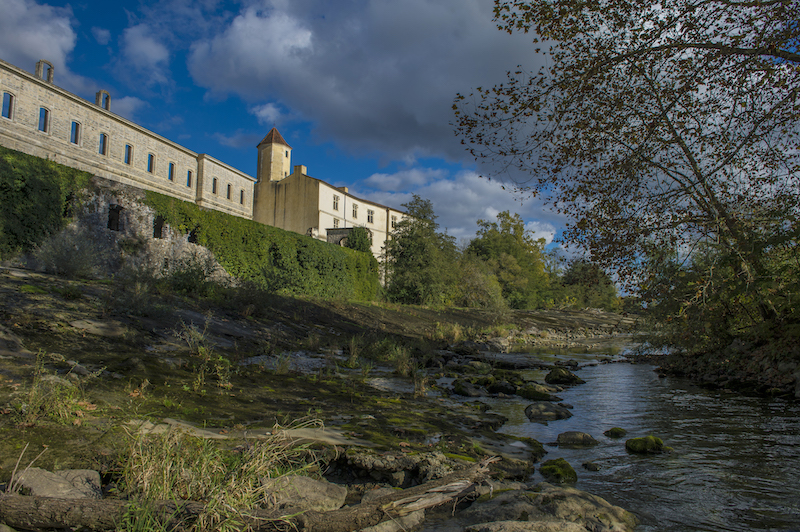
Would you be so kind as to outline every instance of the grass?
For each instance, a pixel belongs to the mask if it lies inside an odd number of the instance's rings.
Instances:
[[[309,444],[297,444],[286,430],[322,426],[320,421],[306,419],[294,423],[288,427],[275,426],[265,439],[245,440],[232,449],[224,443],[190,436],[178,430],[172,430],[156,435],[132,434],[124,461],[121,465],[124,489],[128,496],[136,497],[145,509],[148,502],[160,500],[192,500],[204,502],[207,506],[196,522],[196,529],[201,531],[212,530],[229,531],[240,530],[248,509],[269,504],[269,494],[263,481],[291,474],[306,474],[316,465],[317,459]]]

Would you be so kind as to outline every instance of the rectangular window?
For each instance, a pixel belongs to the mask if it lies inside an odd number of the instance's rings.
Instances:
[[[168,168],[168,180],[172,181],[174,180],[175,164],[171,162],[170,161]]]
[[[99,137],[99,148],[98,153],[105,156],[108,152],[108,136],[102,132]]]
[[[125,147],[124,156],[124,163],[130,165],[132,164],[133,158],[133,149],[131,145],[126,143]]]
[[[353,206],[352,211],[352,215],[354,219],[358,217],[358,205],[354,203]]]
[[[153,173],[155,169],[155,156],[152,154],[148,154],[147,171],[149,173]]]
[[[338,195],[334,195],[333,198],[333,210],[339,211],[339,197]]]
[[[338,228],[339,226],[339,219],[334,219],[333,222],[333,226],[334,228]]]
[[[193,178],[191,169],[188,172],[187,170],[187,175],[186,186],[188,187],[192,187],[192,178]]]
[[[40,109],[38,127],[39,131],[45,132],[49,132],[49,115],[50,113],[48,109],[42,107]]]
[[[2,117],[9,119],[12,119],[13,115],[13,107],[14,99],[13,95],[7,92],[3,92]]]
[[[81,127],[78,122],[72,121],[71,127],[70,142],[74,144],[80,144],[80,131]]]
[[[245,192],[244,190],[240,190],[240,204],[243,205],[244,205],[245,196]]]
[[[391,215],[391,227],[393,230],[396,226],[397,221],[397,217],[393,215],[392,217]]]
[[[374,223],[374,211],[372,210],[367,210],[367,222],[370,223]]]
[[[212,183],[212,194],[217,194],[217,178],[213,178]]]
[[[226,197],[229,201],[231,198],[231,185],[229,184],[227,186]]]

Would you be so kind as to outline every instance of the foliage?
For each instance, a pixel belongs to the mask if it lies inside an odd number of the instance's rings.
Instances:
[[[750,331],[797,319],[786,292],[798,281],[780,276],[796,253],[800,191],[798,136],[800,69],[800,4],[792,1],[748,2],[677,0],[666,5],[638,0],[604,0],[597,2],[496,0],[494,14],[501,30],[535,33],[534,42],[546,42],[544,67],[532,75],[521,68],[509,73],[507,82],[456,99],[457,128],[474,156],[518,173],[508,175],[519,191],[539,196],[573,219],[562,238],[590,250],[594,261],[617,272],[621,281],[652,296],[675,317],[698,311],[694,321],[717,323],[723,311],[737,323],[739,314],[751,316]],[[662,285],[658,292],[652,283],[657,278]]]
[[[347,240],[346,247],[357,251],[369,253],[371,252],[371,238],[368,230],[363,227],[355,227],[350,230]]]
[[[430,200],[414,195],[412,201],[403,205],[409,214],[398,222],[385,248],[387,279],[387,295],[393,301],[406,304],[449,304],[455,284],[457,273],[455,269],[457,254],[453,237],[437,232],[438,226]]]
[[[372,255],[328,244],[314,239],[215,211],[202,210],[193,204],[148,191],[146,201],[173,229],[192,234],[197,243],[208,248],[229,274],[238,279],[254,283],[263,289],[295,295],[306,295],[326,297],[347,297],[371,301],[376,296],[379,288],[378,264]]]
[[[574,260],[569,263],[560,280],[564,288],[565,294],[575,300],[575,305],[581,308],[599,308],[611,311],[616,311],[620,309],[621,303],[612,279],[597,265],[583,260]]]
[[[41,244],[47,237],[57,233],[66,226],[80,191],[88,185],[91,174],[57,164],[51,161],[28,155],[0,146],[0,231],[0,257],[7,257]]]
[[[541,291],[547,284],[547,278],[544,267],[544,239],[534,239],[532,232],[525,229],[523,219],[517,214],[511,215],[509,211],[498,213],[496,222],[478,221],[479,229],[476,238],[470,242],[467,251],[487,261],[502,288],[502,295],[511,308],[530,308],[536,306]]]

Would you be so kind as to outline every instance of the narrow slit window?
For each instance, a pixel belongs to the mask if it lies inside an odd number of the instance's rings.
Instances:
[[[80,144],[80,139],[81,127],[80,123],[76,122],[77,121],[72,121],[71,126],[70,138],[70,142],[74,144]]]
[[[11,119],[13,118],[13,114],[14,96],[7,92],[3,92],[2,115],[3,118]]]
[[[192,171],[188,169],[187,173],[186,186],[188,187],[192,187],[193,182],[193,178]]]
[[[133,148],[130,144],[126,144],[125,146],[124,157],[124,163],[128,165],[131,165],[133,160]]]
[[[229,183],[227,186],[226,195],[226,197],[229,201],[231,198],[231,186]]]
[[[213,178],[212,183],[212,194],[217,194],[217,178]]]
[[[242,188],[242,190],[240,190],[240,204],[243,205],[244,205],[245,197],[245,192]]]
[[[99,148],[98,153],[105,156],[108,152],[108,135],[101,133],[99,137]]]
[[[168,168],[168,180],[173,181],[174,179],[175,168],[175,164],[171,162],[170,161]]]
[[[38,130],[45,133],[49,131],[49,125],[50,113],[48,109],[42,107],[40,110],[39,115]]]
[[[147,172],[150,173],[154,173],[155,169],[155,156],[152,154],[148,154]]]

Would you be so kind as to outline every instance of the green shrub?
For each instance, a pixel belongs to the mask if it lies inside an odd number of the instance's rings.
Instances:
[[[197,243],[208,248],[229,274],[242,281],[251,282],[265,290],[292,295],[304,295],[328,298],[349,298],[368,300],[376,298],[380,286],[377,261],[372,255],[325,243],[318,240],[215,211],[205,211],[193,204],[148,191],[145,200],[172,228],[185,233],[193,233]]]

